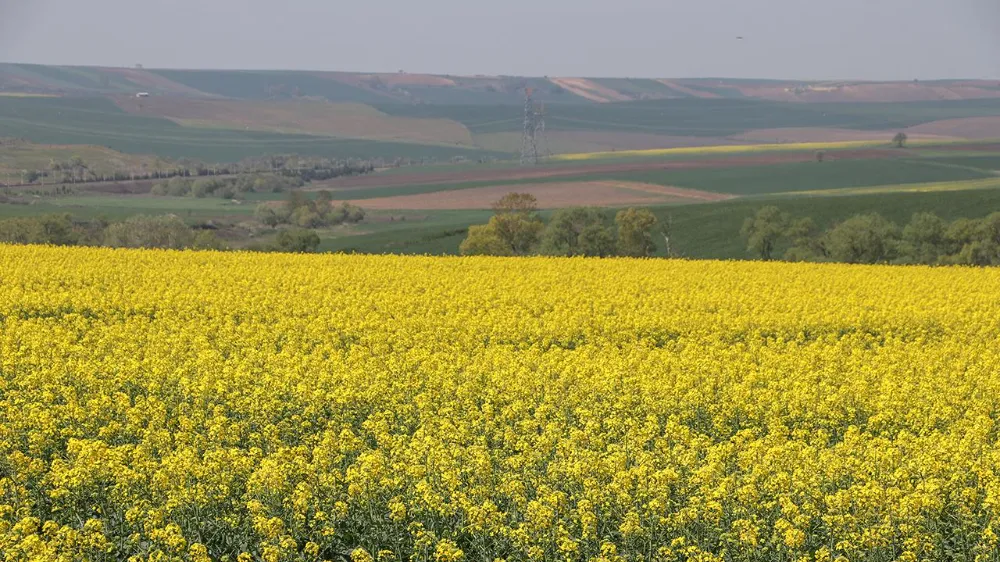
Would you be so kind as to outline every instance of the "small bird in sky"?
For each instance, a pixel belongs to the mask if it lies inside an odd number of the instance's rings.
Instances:
[[[739,40],[743,40],[745,38],[742,36],[737,36],[736,38]]]

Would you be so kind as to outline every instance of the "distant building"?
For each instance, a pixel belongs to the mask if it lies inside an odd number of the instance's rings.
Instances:
[[[140,92],[136,94],[137,99],[138,98],[147,98],[151,95],[149,93],[145,92]]]

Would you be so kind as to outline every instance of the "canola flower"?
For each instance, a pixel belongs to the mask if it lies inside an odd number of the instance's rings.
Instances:
[[[0,246],[0,560],[9,561],[554,561],[835,561],[996,560],[1000,504],[1000,270],[982,269],[637,260],[308,256]]]

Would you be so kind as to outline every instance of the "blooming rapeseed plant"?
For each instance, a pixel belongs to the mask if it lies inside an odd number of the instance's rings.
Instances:
[[[1000,270],[985,269],[628,260],[309,256],[0,246],[0,560],[260,561],[787,560],[997,560],[1000,504]]]

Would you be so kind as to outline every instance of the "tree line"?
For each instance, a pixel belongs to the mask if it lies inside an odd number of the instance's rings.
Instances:
[[[282,225],[292,225],[302,228],[310,228],[327,227],[345,224],[353,224],[363,221],[367,215],[364,209],[346,202],[335,206],[332,194],[328,191],[324,190],[319,191],[315,199],[309,199],[300,191],[294,190],[288,192],[286,200],[281,204],[277,205],[267,202],[259,204],[255,210],[255,217],[264,224],[273,228]]]
[[[828,261],[832,262],[943,265],[1000,265],[1000,211],[979,219],[960,218],[949,222],[930,212],[915,213],[907,224],[900,226],[876,212],[857,214],[821,232],[810,217],[794,217],[774,206],[765,206],[744,221],[741,232],[749,253],[762,260],[783,259],[789,261]]]
[[[321,242],[319,235],[312,230],[295,227],[279,230],[274,238],[264,242],[253,242],[243,247],[232,248],[227,240],[218,236],[211,223],[191,227],[176,215],[164,215],[160,216],[138,215],[121,221],[113,222],[102,219],[78,219],[69,214],[54,214],[45,216],[15,218],[0,220],[0,243],[125,248],[223,250],[240,249],[248,251],[269,252],[316,252]]]
[[[538,213],[537,199],[529,193],[510,193],[493,204],[494,214],[486,225],[472,225],[460,246],[460,253],[466,255],[518,256],[533,255],[606,257],[615,256],[647,257],[653,255],[657,248],[654,239],[658,226],[657,218],[649,210],[631,208],[620,211],[615,215],[613,225],[603,210],[589,207],[575,207],[557,210],[546,225]]]
[[[173,161],[158,158],[151,164],[145,163],[108,170],[97,164],[89,163],[80,155],[74,155],[65,160],[51,158],[46,168],[21,170],[19,175],[20,185],[29,185],[50,183],[70,184],[121,181],[166,180],[173,178],[197,178],[267,174],[294,179],[303,183],[371,173],[378,167],[400,166],[413,163],[399,158],[388,162],[382,159],[342,159],[293,155],[271,155],[244,159],[238,162],[210,164],[192,159],[183,158]],[[5,141],[1,144],[17,145],[16,141]]]
[[[302,187],[306,184],[301,178],[284,176],[273,174],[245,174],[239,176],[223,178],[217,177],[206,177],[195,179],[183,177],[175,177],[163,182],[155,184],[151,189],[150,194],[155,196],[192,197],[200,198],[215,196],[225,199],[238,199],[251,192],[264,193],[278,193]]]

